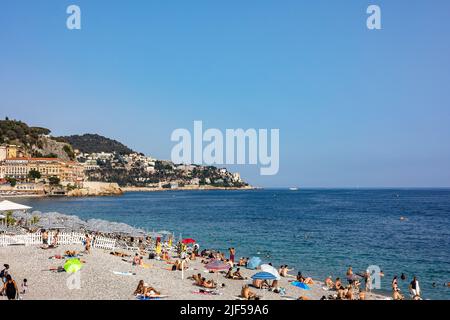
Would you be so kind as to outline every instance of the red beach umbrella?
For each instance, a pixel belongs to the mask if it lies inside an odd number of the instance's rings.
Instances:
[[[189,238],[185,239],[183,239],[182,242],[184,244],[190,244],[195,243],[197,242],[193,239]]]

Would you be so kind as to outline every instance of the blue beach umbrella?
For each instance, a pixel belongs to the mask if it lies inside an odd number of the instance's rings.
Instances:
[[[274,275],[268,272],[259,272],[252,276],[251,278],[255,280],[277,280],[277,277]]]
[[[307,285],[304,283],[297,281],[295,281],[290,284],[297,287],[298,287],[304,290],[311,290],[311,288]]]
[[[262,261],[261,260],[259,257],[251,257],[247,263],[247,268],[250,269],[254,270],[255,269],[260,265]]]

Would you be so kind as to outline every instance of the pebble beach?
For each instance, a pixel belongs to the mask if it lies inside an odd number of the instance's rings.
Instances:
[[[66,250],[83,251],[83,247],[79,245],[69,245],[45,250],[38,247],[13,246],[0,248],[0,264],[8,263],[10,267],[10,273],[19,287],[23,278],[28,280],[29,291],[19,298],[26,300],[135,300],[133,293],[137,286],[139,281],[143,280],[148,284],[157,289],[165,299],[172,300],[238,300],[243,284],[250,284],[252,280],[234,280],[226,279],[222,273],[210,274],[204,267],[200,258],[190,262],[188,270],[182,275],[182,271],[170,271],[171,266],[168,262],[145,258],[145,267],[131,265],[131,257],[124,258],[111,255],[109,250],[93,249],[90,254],[82,253],[79,259],[84,262],[82,269],[76,273],[79,277],[79,287],[67,280],[72,276],[65,272],[53,272],[48,270],[64,265],[65,259],[49,259],[57,255],[63,255]],[[289,284],[294,278],[285,277],[279,281],[280,287],[286,288],[286,295],[281,295],[262,289],[250,288],[264,300],[297,300],[300,296],[310,300],[317,300],[334,292],[325,290],[323,282],[315,280],[309,291],[305,291]],[[188,277],[200,273],[205,277],[218,282],[220,288],[216,290],[217,294],[202,294]],[[367,293],[366,300],[385,300],[389,298],[377,294]],[[241,273],[245,278],[249,278],[258,271],[241,268]]]

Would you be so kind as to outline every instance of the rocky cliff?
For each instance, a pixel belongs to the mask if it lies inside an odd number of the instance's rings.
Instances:
[[[67,196],[77,197],[92,196],[103,196],[120,195],[124,193],[117,183],[92,182],[84,182],[82,188],[72,190],[67,193]]]

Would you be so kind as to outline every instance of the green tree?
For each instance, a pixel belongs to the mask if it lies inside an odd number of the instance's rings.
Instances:
[[[28,174],[28,178],[31,180],[32,180],[40,179],[41,177],[41,173],[39,171],[32,169],[34,170],[30,170]]]
[[[70,145],[64,145],[63,149],[68,156],[70,160],[74,160],[75,158],[75,154]]]
[[[8,211],[6,214],[6,221],[7,225],[14,225],[16,223],[16,219],[13,218],[13,213],[12,211]]]
[[[59,178],[56,176],[52,176],[48,178],[49,184],[53,186],[61,184],[60,183],[60,178]]]
[[[12,186],[10,187],[15,187],[17,183],[17,180],[14,178],[10,177],[6,177],[6,181]]]

